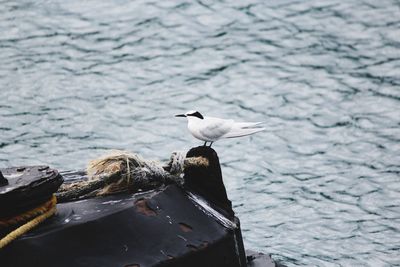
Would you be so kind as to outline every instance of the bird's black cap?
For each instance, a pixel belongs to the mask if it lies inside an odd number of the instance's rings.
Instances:
[[[197,111],[194,112],[186,115],[187,116],[191,116],[196,117],[200,119],[204,119],[205,118],[201,115],[202,114]]]

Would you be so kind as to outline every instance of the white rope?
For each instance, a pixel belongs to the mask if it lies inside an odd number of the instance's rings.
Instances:
[[[170,161],[168,165],[170,165],[170,170],[168,171],[172,174],[178,174],[183,173],[185,160],[185,154],[181,151],[176,151],[171,154]]]

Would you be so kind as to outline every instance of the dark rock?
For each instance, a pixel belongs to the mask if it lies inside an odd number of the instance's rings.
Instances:
[[[247,267],[278,267],[275,263],[271,258],[270,256],[265,254],[248,250],[246,250],[247,260]],[[285,266],[280,266],[283,267]]]
[[[63,181],[62,176],[57,171],[46,166],[35,166],[31,167],[17,167],[1,169],[3,175],[8,178],[8,184],[0,187],[0,218],[9,217],[33,208],[41,204],[50,199],[51,195],[56,192]]]
[[[57,205],[57,214],[32,231],[13,242],[0,251],[0,261],[2,267],[49,266],[67,267],[94,266],[99,267],[104,266],[189,266],[196,267],[205,266],[234,267],[245,266],[240,260],[244,258],[239,253],[236,234],[239,227],[233,223],[229,226],[223,224],[199,208],[198,204],[189,198],[185,191],[175,185],[169,185],[158,190],[134,195],[118,195],[107,197],[89,199],[81,201],[63,203]]]
[[[0,187],[3,186],[8,185],[8,181],[3,175],[1,171],[0,172]]]
[[[190,149],[186,156],[187,157],[196,157],[201,156],[207,158],[209,161],[209,165],[207,168],[201,167],[190,167],[185,169],[184,180],[184,185],[187,190],[194,192],[202,196],[211,203],[221,212],[228,217],[232,219],[234,218],[234,213],[231,202],[228,198],[225,187],[223,183],[222,175],[218,155],[212,148],[204,146],[200,146]]]

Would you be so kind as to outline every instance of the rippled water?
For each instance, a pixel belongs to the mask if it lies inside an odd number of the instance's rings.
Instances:
[[[249,137],[217,142],[214,146],[220,157],[228,193],[241,220],[246,247],[270,253],[290,266],[400,266],[400,1],[342,1],[338,0],[320,1],[178,1],[0,1],[0,167],[16,165],[45,163],[63,170],[84,168],[87,161],[113,148],[135,151],[146,157],[166,160],[173,150],[186,150],[201,143],[187,134],[185,122],[171,116],[193,108],[210,115],[265,122],[268,131]]]

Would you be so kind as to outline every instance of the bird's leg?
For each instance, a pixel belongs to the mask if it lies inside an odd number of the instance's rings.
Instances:
[[[212,141],[209,146],[210,148],[213,143]]]
[[[207,146],[207,142],[205,141],[203,146]]]

